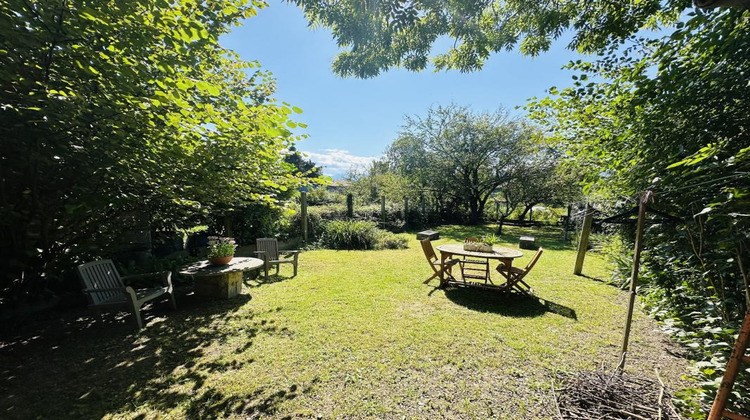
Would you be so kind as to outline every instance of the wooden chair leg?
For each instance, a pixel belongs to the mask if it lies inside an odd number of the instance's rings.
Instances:
[[[423,284],[428,284],[432,279],[437,278],[438,278],[438,274],[437,272],[423,282]]]
[[[173,291],[171,292],[169,292],[168,295],[170,306],[173,310],[177,310],[177,305],[175,296]]]
[[[131,302],[130,306],[131,312],[135,320],[138,327],[138,329],[142,329],[144,326],[141,316],[140,311],[140,306],[138,306],[135,302]]]

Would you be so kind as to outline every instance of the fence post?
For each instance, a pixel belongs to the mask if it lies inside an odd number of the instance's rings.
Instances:
[[[381,219],[382,227],[385,227],[387,222],[385,204],[386,200],[386,196],[381,196]]]
[[[577,256],[574,271],[574,275],[581,275],[586,251],[588,246],[588,242],[593,220],[593,214],[591,210],[590,204],[586,203],[585,215],[581,235],[578,246]]]
[[[308,241],[308,219],[307,196],[307,192],[301,192],[301,207],[302,225],[303,241],[306,242]]]
[[[420,197],[420,204],[422,217],[425,218],[426,216],[426,203],[425,199],[424,194],[421,194]]]
[[[565,218],[563,225],[563,240],[567,242],[568,240],[568,233],[570,224],[571,214],[571,205],[567,205],[567,215]]]
[[[409,216],[408,218],[409,210],[409,198],[405,196],[404,201],[404,205],[403,218],[405,226],[409,226]]]
[[[353,219],[353,196],[350,192],[349,194],[348,192],[346,200],[347,204],[347,218],[351,219],[352,217]]]
[[[625,365],[628,348],[630,334],[635,301],[637,292],[638,278],[640,263],[641,252],[643,247],[643,238],[645,219],[645,215],[647,208],[647,202],[652,193],[648,191],[641,195],[640,199],[635,241],[632,272],[630,282],[630,289],[628,311],[625,326],[625,330],[622,347],[620,364],[618,366],[618,372],[622,373]]]

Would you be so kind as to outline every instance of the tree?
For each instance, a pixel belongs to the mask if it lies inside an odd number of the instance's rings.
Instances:
[[[301,182],[283,161],[282,150],[288,149],[295,140],[288,128],[296,126],[288,117],[299,109],[275,104],[270,96],[276,88],[270,74],[257,69],[258,63],[240,61],[234,53],[221,47],[217,39],[239,20],[254,15],[261,2],[222,0],[210,2],[147,0],[110,1],[88,0],[54,0],[43,2],[0,0],[0,272],[0,305],[36,293],[45,286],[45,279],[71,264],[104,252],[126,230],[149,224],[153,227],[185,225],[210,212],[222,212],[247,202],[276,202],[279,193]]]
[[[437,1],[415,1],[387,0],[375,1],[347,0],[332,2],[317,0],[290,0],[302,8],[311,25],[322,25],[330,28],[339,45],[346,49],[337,56],[333,63],[333,70],[341,76],[372,77],[396,65],[415,71],[426,69],[432,47],[439,38],[448,37],[456,41],[448,51],[431,58],[437,69],[456,69],[467,71],[479,70],[490,54],[520,46],[521,53],[534,55],[548,49],[552,41],[571,28],[575,33],[569,48],[591,53],[624,39],[640,30],[676,22],[682,12],[692,6],[689,0],[665,2],[650,0],[635,2],[590,1],[582,2],[568,0],[553,2],[534,2],[519,0],[477,2],[461,0]]]
[[[560,90],[550,89],[553,97],[540,99],[528,105],[532,118],[551,129],[551,137],[575,158],[570,161],[587,174],[589,189],[612,201],[631,199],[646,189],[653,191],[659,207],[682,218],[686,223],[676,226],[653,226],[648,233],[644,263],[645,297],[658,316],[668,321],[679,340],[689,345],[695,358],[700,360],[702,374],[712,380],[723,369],[737,325],[750,304],[750,280],[747,269],[750,258],[750,217],[746,211],[750,206],[750,117],[746,105],[750,99],[747,71],[750,66],[750,11],[729,10],[709,15],[702,13],[691,14],[670,36],[655,40],[634,38],[622,49],[613,49],[599,61],[572,63],[570,67],[578,72],[573,87]],[[737,407],[747,406],[748,380],[737,380]],[[712,392],[703,392],[708,403]]]
[[[285,155],[284,161],[289,164],[293,165],[296,170],[298,175],[307,178],[318,178],[322,176],[322,168],[318,166],[311,160],[305,159],[303,154],[298,151],[293,145],[289,150],[289,153]]]
[[[512,179],[530,147],[531,139],[539,134],[533,127],[521,121],[511,119],[506,111],[491,113],[472,113],[466,108],[452,105],[447,107],[430,108],[425,117],[407,117],[404,127],[396,140],[386,153],[389,164],[397,171],[414,179],[421,188],[432,189],[438,192],[438,198],[451,197],[452,201],[468,207],[470,223],[477,223],[481,220],[487,200],[499,185]]]
[[[533,207],[539,204],[546,204],[556,206],[562,206],[580,199],[580,179],[575,172],[562,165],[562,158],[554,151],[545,146],[537,147],[525,163],[523,167],[516,171],[516,177],[499,187],[506,208],[502,211],[503,217],[508,217],[519,205],[523,205],[523,209],[519,217],[522,221]]]

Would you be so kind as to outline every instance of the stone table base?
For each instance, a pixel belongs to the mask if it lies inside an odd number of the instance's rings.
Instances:
[[[228,299],[241,294],[243,273],[240,271],[237,271],[219,275],[204,276],[194,275],[195,281],[194,289],[197,296],[209,298],[215,298]]]

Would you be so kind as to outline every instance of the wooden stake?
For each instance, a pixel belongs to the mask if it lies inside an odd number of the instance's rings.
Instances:
[[[302,225],[303,241],[306,242],[308,241],[308,220],[307,197],[307,192],[301,192],[301,207]]]
[[[385,227],[386,225],[386,212],[385,208],[386,198],[385,196],[381,196],[381,214],[382,226]]]
[[[750,344],[750,309],[746,315],[740,332],[727,365],[721,384],[714,401],[707,420],[720,420],[724,417],[741,420],[746,420],[749,418],[735,413],[729,412],[725,409],[732,389],[740,370],[740,366],[742,362],[750,364],[750,356],[744,356],[746,350]]]
[[[349,194],[348,192],[346,200],[347,204],[347,218],[351,219],[352,217],[353,219],[353,196],[350,192]]]
[[[625,330],[621,353],[622,355],[618,370],[621,374],[625,364],[631,327],[637,288],[638,275],[640,264],[640,259],[643,243],[643,234],[647,204],[648,199],[651,197],[651,192],[647,191],[642,195],[640,200],[636,231],[636,235],[630,286],[629,303],[625,326]]]
[[[588,242],[593,220],[593,213],[590,204],[586,203],[585,215],[582,230],[578,246],[577,256],[574,271],[574,275],[581,275],[586,251],[588,246]]]

